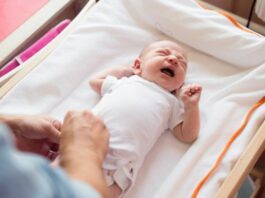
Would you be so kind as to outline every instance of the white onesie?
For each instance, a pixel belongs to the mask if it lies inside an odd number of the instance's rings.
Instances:
[[[125,77],[118,79],[112,76],[108,76],[104,81],[101,90],[102,98],[92,111],[96,115],[102,119],[110,133],[110,140],[109,151],[103,164],[105,170],[107,182],[110,186],[115,181],[123,191],[127,191],[132,185],[135,179],[137,173],[146,155],[163,132],[167,129],[172,129],[182,121],[183,107],[182,103],[171,93],[152,82],[146,80],[136,75],[129,77]]]

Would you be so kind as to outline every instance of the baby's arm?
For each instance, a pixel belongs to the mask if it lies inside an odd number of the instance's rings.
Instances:
[[[189,85],[182,87],[180,91],[180,99],[183,101],[184,105],[184,117],[183,121],[174,128],[173,132],[176,138],[186,143],[190,143],[194,141],[198,136],[200,128],[200,120],[199,103],[202,87],[199,85]]]
[[[106,70],[101,73],[100,73],[94,77],[90,80],[90,84],[91,88],[99,94],[101,93],[101,89],[104,79],[109,75],[111,75],[117,77],[119,79],[125,76],[129,77],[130,76],[134,74],[133,69],[130,67],[122,67],[120,68],[114,68]]]

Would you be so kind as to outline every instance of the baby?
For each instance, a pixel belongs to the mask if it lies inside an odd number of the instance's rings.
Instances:
[[[187,58],[182,48],[174,42],[165,40],[152,43],[143,49],[140,55],[131,67],[126,67],[111,69],[100,74],[90,81],[90,85],[102,98],[92,111],[103,120],[110,132],[110,146],[109,151],[103,164],[106,180],[111,192],[111,197],[122,197],[132,186],[134,182],[138,171],[145,157],[162,133],[167,129],[171,129],[176,138],[186,143],[191,143],[197,138],[200,126],[199,103],[202,87],[196,84],[183,86],[187,68]]]

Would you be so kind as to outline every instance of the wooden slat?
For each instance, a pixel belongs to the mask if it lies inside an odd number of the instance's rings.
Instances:
[[[241,185],[244,181],[246,177],[254,166],[260,156],[265,149],[265,121],[264,121],[250,142],[245,150],[240,157],[230,173],[222,185],[217,192],[216,196],[214,197],[219,198],[233,198]]]
[[[26,62],[22,64],[22,69],[18,72],[0,88],[0,99],[11,89],[22,79],[31,71],[41,62],[44,60],[67,35],[74,30],[74,29],[84,17],[87,13],[90,8],[95,4],[95,0],[90,0],[87,4],[73,21],[68,25],[64,31],[60,34],[51,42],[47,45],[35,55],[32,57]]]
[[[204,6],[213,10],[220,11],[224,11],[228,13],[237,21],[244,26],[247,24],[247,19],[244,18],[230,12],[215,6],[209,3],[205,2],[201,0],[197,0],[200,4],[204,5]],[[265,35],[265,27],[252,21],[249,28],[254,31],[260,34]],[[233,3],[232,4],[233,6]]]
[[[0,43],[0,47],[1,51],[0,56],[0,65],[2,66],[10,57],[14,56],[23,44],[28,42],[31,38],[41,30],[43,26],[44,26],[54,19],[54,17],[55,17],[70,4],[75,0],[50,0],[47,4],[43,6],[43,7],[27,20],[13,32],[6,38],[1,42]]]

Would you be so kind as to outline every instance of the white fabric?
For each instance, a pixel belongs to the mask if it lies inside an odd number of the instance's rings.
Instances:
[[[130,178],[130,174],[128,177],[125,173],[123,169],[112,170],[108,170],[104,169],[104,173],[106,182],[108,187],[114,184],[118,185],[122,192],[119,197],[125,196],[123,195],[129,190],[132,185],[132,180]]]
[[[109,151],[103,163],[103,168],[110,170],[118,170],[132,164],[130,170],[125,170],[125,174],[129,175],[130,171],[134,173],[131,178],[133,182],[142,163],[146,155],[150,150],[163,132],[170,128],[172,129],[179,124],[182,120],[183,107],[181,102],[172,94],[154,83],[146,80],[136,75],[129,77],[125,77],[118,79],[113,76],[109,76],[103,81],[102,88],[102,98],[92,111],[96,115],[103,120],[110,133],[109,147]]]
[[[147,25],[133,10],[128,10],[124,3],[129,0],[101,0],[91,11],[83,23],[46,59],[0,101],[0,113],[49,114],[62,120],[66,112],[71,109],[90,109],[95,105],[99,98],[88,86],[88,82],[92,75],[106,68],[131,64],[145,45],[152,41],[160,39],[173,39],[162,34],[159,30]],[[174,139],[171,133],[164,133],[147,156],[137,176],[135,185],[128,198],[151,198],[156,196],[160,198],[177,197],[189,197],[197,184],[210,168],[228,140],[241,123],[243,118],[250,106],[264,95],[265,85],[265,63],[261,64],[260,56],[264,57],[260,51],[258,66],[247,69],[240,66],[236,67],[223,57],[223,61],[184,45],[188,55],[189,63],[187,82],[192,83],[199,83],[204,87],[201,99],[201,128],[200,135],[197,141],[191,145],[186,145]],[[198,198],[213,197],[238,158],[265,117],[264,113],[265,108],[261,107],[252,117],[247,127],[235,142],[218,169],[202,189]],[[220,35],[219,39],[210,35],[214,30],[197,33],[195,28],[201,26],[209,28],[201,22],[196,24],[196,17],[192,14],[196,10],[184,6],[188,10],[180,16],[183,23],[173,24],[171,28],[179,29],[179,25],[184,24],[181,28],[185,29],[185,21],[195,20],[192,32],[189,25],[184,33],[198,46],[199,42],[204,46],[216,39],[216,45],[209,45],[217,52],[223,52],[224,47],[221,41],[230,35],[230,31]],[[257,58],[254,53],[257,47],[264,50],[264,42],[246,46],[244,44],[253,35],[241,34],[235,29],[236,34],[240,35],[241,41],[235,40],[239,47],[242,42],[242,49],[245,53],[245,57],[236,51],[230,51],[235,58],[254,63]],[[223,31],[231,28],[228,21],[226,25],[222,23]],[[138,7],[139,10],[146,14],[148,7]],[[217,27],[213,16],[210,23],[212,27]],[[156,7],[159,13],[163,16],[166,12],[162,12],[163,8]],[[174,1],[181,7],[186,4],[181,1]],[[215,15],[216,19],[219,25],[219,17]],[[171,5],[173,1],[164,1]],[[187,15],[194,16],[188,20]],[[159,23],[164,24],[163,17]],[[138,5],[139,1],[134,1]],[[220,32],[220,27],[216,30]]]
[[[263,36],[257,36],[257,34],[247,32],[238,28],[229,20],[224,16],[215,11],[204,9],[198,5],[198,3],[193,0],[146,0],[142,1],[128,0],[124,2],[128,9],[130,9],[130,13],[140,18],[142,22],[152,28],[159,30],[169,36],[201,51],[238,66],[248,68],[260,65],[265,62],[265,40]]]
[[[257,0],[255,8],[255,11],[258,17],[264,21],[265,21],[265,0]]]

